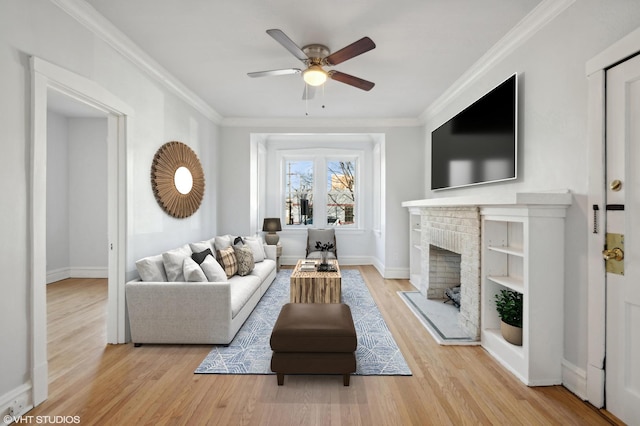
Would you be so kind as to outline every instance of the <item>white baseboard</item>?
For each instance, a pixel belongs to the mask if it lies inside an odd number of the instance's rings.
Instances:
[[[587,400],[587,388],[586,371],[563,359],[562,362],[562,382],[563,386],[583,400]]]
[[[383,278],[388,279],[409,279],[409,267],[389,268],[385,268],[384,264],[374,257],[368,256],[345,256],[347,257],[340,256],[339,261],[340,265],[373,265]],[[292,256],[282,256],[280,259],[281,265],[295,265],[300,257]]]
[[[108,267],[66,267],[48,271],[47,272],[47,284],[69,278],[108,278]]]
[[[372,258],[368,256],[339,256],[339,265],[369,265],[373,264]],[[281,265],[296,265],[297,261],[302,257],[288,256],[281,256],[280,261]]]
[[[385,268],[383,274],[380,274],[386,279],[409,279],[409,267],[397,267],[395,268]]]
[[[30,383],[26,383],[0,396],[0,414],[2,417],[2,421],[1,425],[6,425],[18,422],[20,416],[24,414],[33,408],[33,404],[31,396],[32,387]],[[16,413],[11,414],[9,410],[17,404],[21,406],[21,409]]]

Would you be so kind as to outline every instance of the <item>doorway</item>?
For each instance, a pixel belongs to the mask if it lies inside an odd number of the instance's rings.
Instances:
[[[622,420],[631,423],[640,418],[640,370],[637,362],[640,350],[640,332],[637,327],[640,320],[640,303],[638,289],[629,284],[638,273],[636,249],[638,228],[637,219],[632,216],[637,196],[638,177],[635,164],[640,160],[637,151],[639,133],[637,116],[640,112],[640,65],[637,55],[640,44],[640,28],[622,39],[589,61],[586,66],[589,89],[589,187],[588,200],[590,211],[589,231],[588,296],[588,344],[586,382],[586,399],[598,408],[603,407]],[[624,234],[624,275],[612,271],[603,260],[603,249],[613,249],[611,241],[607,245],[607,234]],[[620,185],[613,182],[617,179],[621,181]]]
[[[30,231],[29,252],[31,271],[30,281],[31,305],[31,364],[32,402],[35,407],[47,399],[48,385],[46,295],[46,240],[47,222],[46,217],[47,171],[47,111],[49,91],[56,91],[77,102],[101,111],[107,118],[107,174],[108,258],[108,288],[107,343],[125,343],[126,337],[124,291],[127,241],[126,236],[126,143],[131,123],[129,118],[134,113],[128,106],[93,81],[38,58],[30,57],[32,91],[31,155],[29,199],[29,225]]]
[[[47,221],[46,226],[47,262],[47,284],[67,278],[108,278],[108,247],[107,214],[108,210],[107,191],[107,113],[79,102],[59,92],[49,90],[47,101]]]

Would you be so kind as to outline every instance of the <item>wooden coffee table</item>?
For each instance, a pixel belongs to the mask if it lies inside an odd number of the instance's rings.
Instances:
[[[290,303],[341,303],[341,276],[339,266],[337,260],[329,260],[329,263],[335,267],[336,272],[301,271],[300,268],[305,259],[297,261],[296,266],[291,275],[290,284]]]

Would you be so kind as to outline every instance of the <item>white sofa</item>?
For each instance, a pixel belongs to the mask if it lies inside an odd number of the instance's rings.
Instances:
[[[182,344],[229,344],[276,277],[276,246],[265,245],[259,237],[250,240],[254,261],[254,268],[245,276],[234,275],[227,279],[223,271],[223,278],[215,281],[195,282],[189,281],[167,262],[177,258],[180,263],[180,257],[184,254],[183,265],[189,264],[193,266],[190,255],[209,247],[213,253],[235,237],[227,235],[183,246],[177,249],[139,260],[136,264],[141,278],[128,282],[125,287],[126,299],[132,342],[137,346],[147,343]],[[181,277],[181,281],[172,281],[176,275]],[[195,275],[187,274],[191,280]]]

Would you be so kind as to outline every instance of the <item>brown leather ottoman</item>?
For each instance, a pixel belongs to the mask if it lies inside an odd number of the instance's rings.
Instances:
[[[277,374],[278,385],[284,385],[284,374],[343,374],[343,386],[349,386],[350,374],[356,371],[355,351],[357,346],[357,338],[350,308],[345,304],[314,304],[288,303],[283,306],[272,332],[270,342],[273,353],[271,361],[271,370]]]

